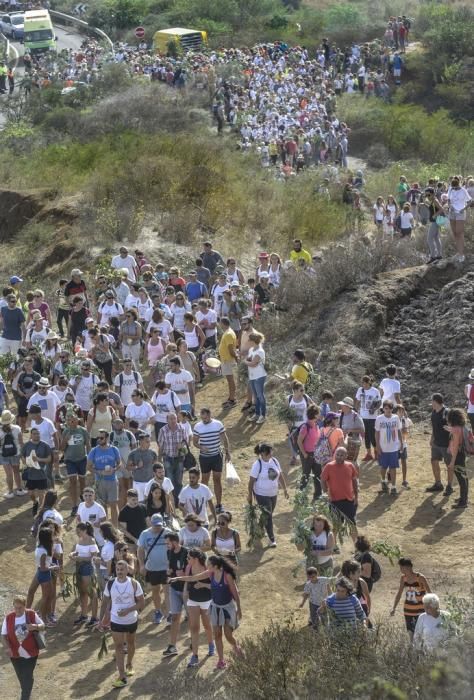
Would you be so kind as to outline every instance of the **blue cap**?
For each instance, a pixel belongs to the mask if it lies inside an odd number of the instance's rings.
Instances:
[[[12,276],[10,279],[10,284],[15,284],[23,282],[23,279],[18,276]]]
[[[156,513],[151,516],[151,517],[150,521],[152,526],[163,525],[163,518],[161,514],[157,513]]]

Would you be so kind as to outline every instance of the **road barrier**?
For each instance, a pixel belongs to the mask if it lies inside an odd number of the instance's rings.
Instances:
[[[11,43],[7,37],[0,33],[0,53],[3,59],[9,66],[15,70],[17,67],[19,59],[19,55],[18,51],[15,46]]]
[[[100,29],[92,26],[87,22],[55,10],[50,10],[49,12],[54,24],[57,24],[67,26],[71,26],[75,28],[80,32],[89,35],[94,35],[102,39],[107,44],[109,49],[113,50],[114,43],[107,34]]]

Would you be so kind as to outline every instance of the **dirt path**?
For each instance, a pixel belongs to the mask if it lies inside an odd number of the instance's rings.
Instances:
[[[461,594],[466,591],[461,582],[465,575],[470,575],[474,528],[470,511],[451,511],[449,502],[441,496],[424,494],[424,488],[431,480],[427,434],[422,426],[417,426],[410,447],[409,470],[410,490],[403,490],[396,499],[378,495],[378,470],[374,462],[362,468],[359,529],[374,540],[387,538],[401,546],[404,553],[413,557],[417,568],[427,575],[437,593],[445,600],[447,592]],[[297,611],[304,579],[303,569],[296,580],[291,571],[301,558],[290,541],[292,520],[291,504],[281,497],[276,512],[277,550],[264,549],[242,555],[240,586],[244,616],[239,636],[256,633],[272,620],[282,620],[294,614],[302,625],[306,622],[307,612]],[[47,632],[48,650],[42,656],[36,674],[35,697],[42,699],[55,694],[63,698],[96,698],[112,696],[110,680],[114,672],[112,653],[102,661],[97,660],[100,635],[72,629],[72,621],[77,608],[74,602],[63,603],[61,599],[58,606],[60,621],[58,628]],[[244,421],[238,408],[222,415],[217,409],[222,399],[223,380],[216,380],[206,386],[200,394],[198,405],[212,405],[216,410],[216,416],[224,419],[231,439],[233,458],[242,479],[240,486],[224,490],[224,504],[235,513],[236,526],[242,531],[242,508],[245,501],[246,483],[254,445],[260,438],[271,441],[287,473],[292,493],[297,485],[297,468],[288,468],[289,453],[285,441],[285,429],[271,418],[260,430]],[[29,534],[30,515],[24,499],[0,502],[0,539],[2,544],[0,597],[3,607],[8,606],[10,592],[25,590],[33,573],[33,541]],[[138,636],[137,672],[128,689],[121,694],[122,698],[156,698],[157,675],[184,669],[188,655],[187,634],[184,624],[178,644],[180,655],[162,662],[161,653],[169,641],[166,627],[151,624],[149,596]],[[398,573],[382,559],[383,575],[374,595],[375,618],[385,617],[398,584]],[[0,682],[5,698],[14,698],[18,692],[10,669],[5,663],[0,669]],[[351,547],[347,543],[337,558],[338,563],[350,555]],[[71,552],[73,539],[71,532],[66,532],[65,553]],[[206,673],[214,668],[214,663],[207,659],[198,673]],[[67,513],[69,504],[62,489],[61,512]],[[401,624],[401,612],[397,618]]]

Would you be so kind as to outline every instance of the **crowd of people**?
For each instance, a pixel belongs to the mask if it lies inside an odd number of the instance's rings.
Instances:
[[[306,271],[317,263],[300,240],[295,240],[287,262],[278,253],[260,253],[253,276],[245,278],[235,257],[224,258],[207,240],[187,273],[122,246],[90,286],[79,267],[60,280],[56,290],[47,295],[40,288],[25,292],[25,280],[12,275],[0,301],[0,355],[8,374],[0,379],[0,461],[5,471],[7,504],[28,496],[32,515],[28,525],[35,540],[34,572],[27,594],[15,596],[14,609],[4,620],[2,634],[26,699],[30,695],[42,632],[66,624],[57,617],[57,588],[65,585],[70,565],[75,572],[80,610],[73,622],[75,628],[111,630],[114,642],[118,675],[112,686],[124,687],[132,675],[138,618],[144,607],[146,587],[150,587],[153,624],[169,623],[169,643],[162,657],[177,656],[183,610],[191,638],[190,669],[204,661],[199,637],[201,623],[207,639],[204,657],[217,655],[217,669],[225,669],[224,637],[235,655],[243,653],[234,635],[242,615],[237,575],[242,555],[241,537],[225,504],[227,469],[232,459],[232,445],[224,423],[229,411],[241,410],[258,440],[248,478],[247,501],[263,510],[269,548],[278,547],[273,517],[280,491],[289,496],[282,458],[265,438],[267,361],[265,336],[257,329],[263,312],[269,307],[285,266]],[[292,465],[301,464],[300,488],[310,490],[316,503],[324,493],[334,514],[348,523],[357,554],[336,565],[337,546],[331,521],[321,513],[312,520],[303,603],[309,598],[311,624],[316,627],[351,622],[370,626],[371,595],[382,572],[366,538],[357,531],[356,517],[361,488],[359,466],[376,460],[380,468],[380,497],[398,497],[400,469],[402,491],[409,488],[409,441],[412,423],[402,402],[405,391],[392,364],[378,383],[366,374],[354,396],[336,397],[328,390],[312,396],[311,383],[315,371],[302,349],[295,349],[289,367],[288,384],[282,383]],[[458,482],[460,495],[451,507],[462,510],[468,506],[468,482],[465,465],[473,446],[464,409],[446,407],[440,394],[432,395],[431,459],[434,481],[426,490],[450,498]],[[419,646],[430,650],[445,638],[435,620],[446,617],[423,575],[414,572],[410,559],[402,557],[400,588],[392,610],[403,596],[407,628]],[[222,393],[221,420],[198,397],[210,381],[217,381]],[[474,368],[465,386],[469,420],[474,427]],[[64,528],[74,526],[76,540],[64,556]],[[247,377],[242,406],[237,391],[239,366]],[[70,512],[66,514],[58,495],[66,478]],[[32,608],[36,592],[41,591],[37,614]],[[443,486],[441,463],[445,461],[447,480]],[[367,453],[358,459],[363,444]]]

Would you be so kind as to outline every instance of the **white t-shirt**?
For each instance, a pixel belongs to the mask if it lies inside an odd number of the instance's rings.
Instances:
[[[36,423],[33,419],[30,424],[31,429],[35,428],[39,431],[40,435],[40,439],[44,442],[49,446],[54,449],[54,436],[57,432],[57,431],[52,421],[44,417],[41,423]]]
[[[128,255],[123,259],[120,254],[112,258],[111,265],[112,269],[120,269],[125,268],[128,273],[128,278],[133,281],[136,281],[136,276],[134,270],[136,262],[132,255]]]
[[[366,389],[359,387],[356,394],[356,400],[360,402],[360,406],[359,415],[364,419],[376,419],[376,412],[369,413],[375,402],[380,402],[381,398],[380,392],[377,388],[373,387]]]
[[[123,404],[127,405],[132,402],[131,394],[137,389],[140,384],[143,384],[143,379],[140,373],[135,370],[128,374],[124,371],[116,375],[114,382],[114,386],[121,398]]]
[[[124,308],[127,310],[132,308],[137,309],[140,300],[138,296],[134,294],[130,293],[129,293],[126,298],[124,304]]]
[[[397,380],[392,378],[386,377],[380,383],[380,387],[383,391],[383,401],[391,401],[396,404],[395,394],[400,394],[401,392],[400,382]]]
[[[186,300],[182,307],[178,305],[174,302],[171,304],[170,309],[173,315],[173,326],[175,330],[184,331],[184,314],[191,311],[191,304]]]
[[[41,565],[41,559],[44,554],[45,556],[45,567],[50,567],[52,563],[52,556],[48,555],[47,550],[42,546],[38,546],[35,550],[35,564],[38,569]]]
[[[15,634],[19,643],[18,653],[20,657],[26,659],[31,658],[29,653],[23,648],[22,643],[26,638],[28,634],[26,617],[26,613],[18,617],[15,616],[14,626],[15,630]],[[6,616],[2,623],[1,634],[5,636],[7,635],[7,629]],[[34,624],[40,625],[44,624],[42,620],[35,611],[34,618]]]
[[[91,373],[88,377],[82,375],[78,380],[76,385],[76,378],[70,379],[70,384],[73,388],[76,398],[76,402],[82,410],[87,411],[91,410],[94,390],[99,380],[98,380],[96,375]]]
[[[375,431],[379,433],[381,451],[387,453],[398,452],[401,448],[399,437],[399,431],[401,431],[401,421],[397,415],[393,415],[389,418],[385,417],[385,415],[381,415],[376,418],[375,425]]]
[[[36,404],[40,406],[42,417],[48,419],[54,423],[57,408],[60,404],[60,400],[56,393],[48,391],[46,395],[42,395],[38,392],[34,393],[29,399],[27,405],[28,411],[31,405]]]
[[[464,187],[460,187],[459,189],[454,189],[450,186],[447,193],[447,195],[452,209],[457,213],[461,212],[462,210],[471,199],[470,195]]]
[[[188,387],[188,383],[193,381],[193,377],[189,371],[182,369],[178,373],[172,372],[167,372],[165,376],[165,382],[177,395],[181,403],[189,405],[191,401]]]
[[[303,397],[300,401],[296,401],[292,395],[288,403],[290,409],[295,413],[296,417],[294,424],[295,427],[300,427],[303,423],[307,422],[307,411],[308,405],[307,400]]]
[[[206,323],[210,325],[217,323],[217,314],[213,309],[209,309],[207,313],[204,314],[201,310],[198,310],[195,315],[196,320],[205,333],[206,338],[212,337],[217,334],[217,328],[207,328]]]
[[[249,380],[253,380],[258,379],[267,375],[264,365],[265,365],[265,350],[261,347],[255,349],[253,348],[249,349],[246,359],[251,360],[257,357],[260,357],[260,362],[254,367],[248,366],[248,374]]]
[[[150,320],[146,328],[146,333],[150,334],[152,329],[158,329],[159,333],[158,332],[159,337],[164,339],[165,341],[169,341],[173,328],[170,322],[166,318],[164,320],[158,323]]]
[[[472,384],[468,384],[466,385],[467,405],[468,403],[467,409],[467,413],[472,414],[470,413],[474,413],[474,402],[470,402],[470,396],[472,388],[474,385]]]
[[[110,318],[115,317],[117,318],[123,315],[124,311],[123,306],[114,300],[113,299],[111,304],[104,302],[100,304],[98,310],[100,314],[101,321],[100,322],[102,326],[109,323]]]
[[[404,229],[412,228],[414,223],[414,218],[411,212],[406,212],[402,210],[400,214],[401,224],[401,228]]]
[[[152,395],[151,402],[155,409],[155,421],[162,423],[167,423],[167,414],[171,412],[178,413],[180,409],[181,405],[180,399],[175,393],[170,390],[168,390],[165,394],[156,392]]]
[[[273,457],[268,461],[266,461],[262,458],[256,460],[252,466],[250,473],[250,476],[256,479],[254,486],[254,491],[256,495],[265,496],[275,496],[278,494],[279,482],[279,476],[281,472],[281,467],[278,461]]]
[[[126,581],[120,582],[115,578],[110,586],[106,585],[103,594],[106,597],[111,598],[111,609],[110,618],[112,623],[123,625],[130,625],[135,623],[138,618],[138,611],[134,610],[123,616],[118,616],[118,611],[122,609],[132,607],[135,603],[135,598],[143,595],[143,590],[139,582],[135,581],[135,588],[131,578],[127,576]]]
[[[414,647],[418,649],[423,649],[427,651],[431,651],[438,647],[447,639],[450,634],[449,624],[446,623],[449,619],[449,613],[441,610],[438,617],[434,617],[423,612],[418,618],[415,629],[413,643]]]
[[[42,517],[42,521],[48,519],[52,520],[58,524],[58,525],[62,525],[64,523],[64,519],[62,515],[55,509],[53,508],[54,509],[49,509],[44,512]]]
[[[188,485],[182,489],[179,495],[179,503],[184,506],[185,514],[195,513],[205,524],[208,524],[208,520],[207,505],[208,501],[212,500],[213,495],[209,487],[203,484],[199,484],[197,488],[193,488]]]
[[[94,502],[92,506],[88,508],[84,502],[79,503],[77,514],[81,522],[90,522],[94,528],[94,537],[98,545],[101,546],[104,544],[104,539],[102,536],[99,528],[101,520],[106,520],[106,513],[102,505],[96,502]]]
[[[105,541],[102,547],[101,552],[101,558],[100,569],[107,571],[107,567],[106,564],[113,559],[115,550],[114,543],[109,541]]]
[[[164,477],[161,485],[166,494],[170,494],[174,489],[173,483],[168,477]],[[150,491],[152,486],[157,483],[155,479],[151,479],[145,486],[144,495],[146,499]]]
[[[144,401],[141,405],[135,405],[133,402],[128,404],[125,413],[125,417],[129,420],[136,420],[139,424],[139,428],[143,430],[149,430],[148,421],[156,415],[151,405],[148,402]]]
[[[230,285],[226,282],[222,287],[220,284],[216,283],[211,290],[211,294],[213,298],[214,304],[214,309],[220,310],[223,299],[223,292],[230,289]]]
[[[201,548],[204,543],[210,540],[210,536],[209,531],[205,528],[201,526],[196,531],[192,532],[185,526],[180,529],[179,534],[179,540],[181,545],[189,549],[192,548]]]

